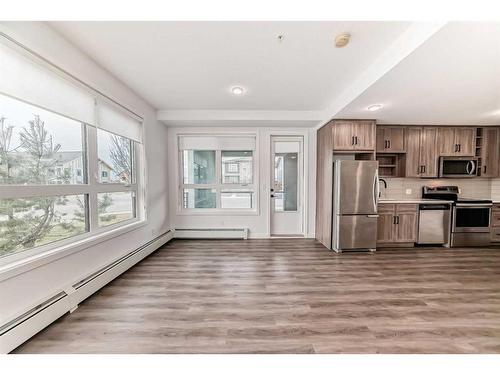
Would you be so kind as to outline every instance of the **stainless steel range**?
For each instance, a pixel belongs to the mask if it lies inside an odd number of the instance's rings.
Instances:
[[[451,247],[472,246],[486,246],[490,245],[490,219],[491,215],[492,201],[487,199],[475,199],[459,197],[459,190],[458,186],[423,186],[422,197],[428,199],[437,199],[453,201],[452,214],[451,237]]]

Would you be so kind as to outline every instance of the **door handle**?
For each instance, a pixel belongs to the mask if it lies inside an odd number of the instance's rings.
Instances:
[[[485,164],[484,169],[483,175],[484,174],[486,174],[487,167]]]
[[[387,140],[384,140],[384,149],[387,149]]]
[[[354,142],[356,141],[354,140],[355,138],[356,137],[352,136],[351,141],[351,145],[352,145],[356,144]]]
[[[458,144],[453,145],[456,146],[454,148],[454,152],[458,152]]]
[[[392,141],[388,140],[388,148],[391,148],[391,142]]]
[[[423,173],[426,173],[426,165],[421,166],[423,167]]]
[[[458,152],[461,152],[461,144],[458,144]]]
[[[393,223],[395,226],[396,222],[396,216],[393,216]]]

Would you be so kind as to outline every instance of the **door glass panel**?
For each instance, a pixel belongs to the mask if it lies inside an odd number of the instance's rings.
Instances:
[[[274,163],[274,203],[275,211],[297,211],[298,203],[298,152],[275,152]],[[275,149],[279,149],[278,144],[281,142],[276,142]]]

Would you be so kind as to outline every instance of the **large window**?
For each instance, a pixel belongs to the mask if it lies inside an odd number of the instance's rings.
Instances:
[[[138,210],[142,199],[139,193],[139,151],[141,147],[141,124],[139,120],[114,104],[77,86],[21,54],[0,43],[0,52],[5,59],[0,67],[0,263],[63,245],[131,223],[144,217],[143,211]]]
[[[219,209],[236,210],[255,210],[254,167],[254,153],[255,137],[248,137],[181,136],[179,142],[180,148],[181,178],[182,184],[180,193],[181,208],[185,210],[196,209],[205,210],[210,209],[215,210]],[[234,150],[235,145],[239,145],[242,150]]]
[[[77,173],[84,168],[83,159],[83,125],[78,122],[4,95],[0,95],[0,184],[33,184],[37,185],[56,184],[79,184],[84,183],[82,176]]]

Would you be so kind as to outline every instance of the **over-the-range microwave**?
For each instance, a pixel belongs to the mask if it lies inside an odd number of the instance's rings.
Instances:
[[[439,178],[460,178],[477,177],[477,167],[478,162],[477,158],[469,157],[455,157],[440,157],[439,162]]]

